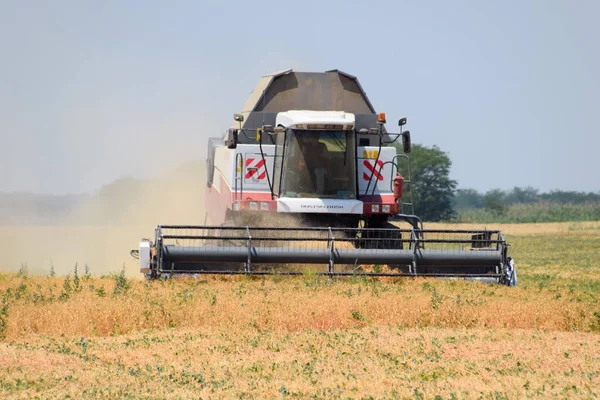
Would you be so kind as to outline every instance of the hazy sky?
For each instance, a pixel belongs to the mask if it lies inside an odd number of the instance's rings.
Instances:
[[[0,1],[0,191],[27,191],[57,194],[91,192],[121,176],[151,177],[184,161],[204,159],[207,136],[218,136],[230,125],[233,113],[239,111],[261,75],[289,67],[301,71],[323,71],[336,68],[357,76],[378,111],[385,111],[391,123],[405,115],[415,143],[440,146],[453,159],[452,176],[462,188],[488,189],[530,185],[544,191],[554,189],[600,191],[600,135],[596,118],[600,113],[600,1],[358,1],[242,1],[212,2],[186,1],[160,2],[138,1]]]

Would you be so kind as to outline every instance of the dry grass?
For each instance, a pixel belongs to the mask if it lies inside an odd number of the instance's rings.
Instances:
[[[389,326],[323,331],[276,332],[262,331],[249,325],[241,331],[207,328],[137,333],[123,337],[100,338],[32,337],[23,342],[0,344],[0,360],[3,366],[2,389],[7,397],[78,398],[308,398],[433,398],[437,395],[447,398],[595,398],[598,394],[598,371],[600,344],[596,334],[510,330],[450,329],[411,329]]]
[[[598,224],[548,224],[546,233],[538,226],[503,226],[518,266],[520,287],[515,288],[461,281],[410,279],[322,279],[310,274],[295,278],[206,277],[152,282],[104,277],[81,278],[77,288],[72,275],[67,289],[64,278],[0,275],[0,330],[5,340],[0,345],[0,397],[19,398],[35,397],[131,398],[408,398],[596,398],[600,393],[600,261],[600,230]]]
[[[212,328],[239,331],[251,326],[261,331],[288,332],[355,328],[365,325],[397,325],[409,328],[437,327],[454,328],[531,329],[569,331],[590,331],[596,329],[595,305],[587,301],[577,301],[579,294],[565,289],[530,291],[463,281],[405,280],[387,283],[358,279],[353,283],[345,281],[330,282],[323,278],[305,279],[286,278],[279,282],[269,279],[263,281],[229,278],[203,280],[185,279],[157,282],[134,282],[126,294],[113,295],[115,283],[110,279],[93,279],[83,284],[81,292],[71,292],[69,299],[60,300],[60,295],[64,292],[62,279],[30,278],[22,283],[16,277],[3,281],[1,286],[13,288],[5,336],[10,340],[22,340],[33,334],[56,336],[107,336],[125,334],[141,330],[175,328],[188,329]],[[98,295],[99,288],[104,288],[105,297]]]

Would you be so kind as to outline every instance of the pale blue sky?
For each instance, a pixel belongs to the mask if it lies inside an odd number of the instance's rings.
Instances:
[[[454,164],[451,173],[462,188],[488,189],[530,185],[544,191],[554,189],[600,191],[599,125],[594,119],[600,111],[600,23],[600,1],[367,1],[235,1],[207,3],[196,1],[151,2],[147,1],[0,1],[0,191],[28,191],[57,194],[91,192],[121,176],[149,177],[185,161],[204,159],[206,139],[225,131],[262,74],[286,68],[312,72],[338,68],[358,77],[377,110],[387,112],[389,122],[407,115],[413,141],[448,151]]]

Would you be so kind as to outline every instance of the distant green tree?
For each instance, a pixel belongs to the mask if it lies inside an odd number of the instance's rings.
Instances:
[[[499,189],[493,189],[486,192],[483,198],[484,207],[492,212],[497,215],[503,215],[507,212],[506,196],[505,192]]]
[[[555,190],[548,193],[544,193],[540,195],[540,199],[548,201],[558,203],[575,203],[579,204],[589,202],[600,202],[600,192],[598,193],[588,192],[590,193],[571,191],[567,191]]]
[[[412,188],[415,214],[425,221],[439,221],[452,219],[455,213],[452,204],[454,190],[456,189],[457,182],[449,177],[451,161],[447,153],[443,152],[437,146],[429,147],[413,143],[410,155]],[[406,171],[401,171],[406,177]],[[400,148],[399,152],[403,152]]]
[[[474,189],[457,189],[454,194],[453,207],[455,210],[473,208],[484,208],[483,199],[483,195],[479,193]]]
[[[515,187],[505,195],[504,200],[504,204],[508,205],[518,203],[534,203],[539,201],[540,197],[538,189],[530,187],[523,188]]]

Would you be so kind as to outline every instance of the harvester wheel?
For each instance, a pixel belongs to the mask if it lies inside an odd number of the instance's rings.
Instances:
[[[386,222],[383,227],[385,229],[391,229],[395,230],[390,232],[386,231],[386,238],[391,240],[384,241],[385,248],[390,249],[403,249],[402,234],[399,228],[391,223],[390,222]]]
[[[366,222],[364,221],[359,221],[356,245],[357,248],[377,249],[403,249],[402,234],[399,228],[386,220],[378,218],[376,219],[371,219]],[[381,229],[381,231],[361,231],[366,228],[367,229]]]

